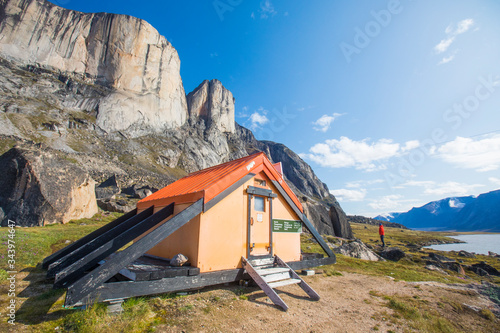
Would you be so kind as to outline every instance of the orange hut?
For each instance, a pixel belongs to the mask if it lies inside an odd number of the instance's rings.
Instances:
[[[241,268],[241,258],[277,255],[285,261],[297,261],[301,260],[300,241],[302,205],[284,180],[281,171],[281,163],[273,165],[263,153],[257,153],[246,157],[192,173],[143,199],[137,205],[138,213],[154,205],[155,212],[175,202],[174,215],[198,200],[203,199],[204,211],[146,253],[163,258],[170,258],[179,253],[186,255],[192,266],[198,267],[201,273],[212,271]]]

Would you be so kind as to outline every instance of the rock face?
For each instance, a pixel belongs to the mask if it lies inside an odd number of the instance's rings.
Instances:
[[[95,182],[84,171],[65,160],[59,158],[53,154],[34,149],[30,150],[13,148],[0,157],[0,188],[2,188],[2,195],[0,199],[0,217],[2,225],[6,225],[9,219],[14,220],[19,226],[41,226],[47,224],[59,222],[66,223],[72,219],[89,218],[98,212],[94,190]]]
[[[201,83],[195,90],[188,94],[187,99],[188,108],[190,117],[195,118],[200,118],[204,120],[208,128],[214,127],[220,132],[235,133],[234,106],[234,98],[231,92],[224,87],[220,81],[215,79],[210,81],[206,80]]]
[[[398,261],[405,257],[406,255],[402,250],[396,247],[392,247],[388,248],[385,248],[378,254],[382,257],[389,260],[394,261]]]
[[[352,242],[344,244],[338,247],[333,249],[334,252],[347,256],[364,260],[375,261],[384,260],[368,248],[365,244],[358,240]]]
[[[176,50],[150,25],[144,21],[129,16],[100,13],[86,14],[64,9],[42,0],[5,0],[0,3],[0,127],[0,154],[17,144],[33,147],[36,143],[42,143],[53,149],[52,153],[65,158],[84,170],[81,174],[88,174],[100,184],[116,174],[113,184],[104,183],[96,188],[100,207],[107,210],[126,211],[133,205],[133,198],[141,198],[154,188],[161,188],[189,173],[262,151],[274,162],[283,162],[285,179],[303,203],[309,219],[321,233],[347,238],[352,236],[345,214],[325,184],[320,181],[309,165],[285,145],[269,141],[257,141],[251,131],[238,125],[234,120],[235,103],[232,93],[217,80],[205,81],[186,97],[179,72],[180,62]],[[65,193],[65,181],[61,180],[61,193]],[[49,221],[40,214],[36,221]]]
[[[30,66],[39,66],[46,69],[60,71],[85,82],[111,89],[109,93],[91,98],[83,95],[77,100],[69,104],[59,101],[60,106],[67,109],[97,112],[97,125],[106,132],[127,131],[128,135],[136,136],[148,132],[160,132],[167,128],[177,128],[187,120],[187,106],[185,94],[180,75],[180,62],[177,52],[170,43],[145,21],[129,16],[100,13],[96,14],[87,14],[64,9],[42,0],[5,0],[0,5],[0,56],[20,62]]]

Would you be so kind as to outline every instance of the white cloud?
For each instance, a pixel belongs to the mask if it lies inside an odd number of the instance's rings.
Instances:
[[[266,115],[267,111],[265,110],[262,107],[258,110],[251,114],[249,119],[250,121],[250,129],[255,130],[256,130],[269,122],[269,120]],[[258,112],[260,111],[261,113]]]
[[[476,140],[469,138],[458,137],[454,140],[443,145],[437,149],[436,156],[449,163],[461,168],[472,169],[482,172],[496,170],[500,167],[500,134],[496,134],[492,135],[488,135]]]
[[[477,188],[485,186],[480,184],[467,184],[455,182],[449,181],[451,182],[440,183],[426,189],[423,193],[430,195],[436,195],[441,197],[462,196],[470,195],[473,191],[474,192]]]
[[[218,53],[216,52],[212,52],[214,53],[210,53],[210,57],[213,58],[218,57]]]
[[[367,186],[380,183],[382,183],[385,181],[382,179],[375,179],[371,180],[362,180],[349,182],[344,185],[348,188],[358,188]]]
[[[387,167],[383,162],[393,157],[403,154],[407,148],[416,145],[416,141],[408,141],[403,147],[389,139],[381,139],[375,142],[370,142],[370,138],[359,141],[355,141],[345,137],[338,139],[327,140],[323,143],[319,143],[310,148],[310,154],[301,154],[301,157],[311,160],[322,166],[334,168],[353,167],[360,170],[371,171],[387,169]]]
[[[457,28],[455,32],[457,35],[460,34],[464,33],[470,29],[474,24],[474,23],[473,19],[464,19],[457,24]]]
[[[365,197],[367,192],[366,189],[355,190],[345,189],[339,189],[337,190],[330,190],[330,193],[336,197],[339,201],[344,202],[357,202],[362,201]]]
[[[334,120],[342,115],[343,114],[335,113],[330,116],[331,115],[324,115],[314,122],[313,123],[314,127],[312,128],[317,131],[326,132],[330,127]]]
[[[391,195],[387,195],[379,198],[370,200],[371,201],[368,205],[373,209],[380,211],[388,212],[403,211],[407,211],[414,207],[419,206],[419,201],[412,199],[404,199],[403,195],[392,194]]]
[[[393,194],[395,195],[387,195],[375,200],[371,200],[373,201],[368,204],[371,208],[378,210],[391,211],[397,210],[399,208],[402,197],[401,195],[397,195]]]
[[[441,40],[434,48],[437,54],[439,54],[445,52],[453,42],[455,39],[455,37],[452,37]]]
[[[455,58],[456,52],[455,53],[447,57],[443,57],[439,63],[437,64],[440,65],[445,64],[450,62]]]
[[[455,41],[457,36],[462,34],[468,31],[474,24],[474,20],[470,18],[458,22],[455,29],[453,24],[450,24],[445,30],[446,38],[442,39],[438,44],[434,46],[434,50],[436,54],[440,54],[446,52]],[[457,49],[451,54],[442,58],[438,65],[446,64],[452,61],[456,57]]]
[[[266,19],[271,16],[273,16],[277,14],[277,12],[274,8],[274,6],[271,1],[267,0],[263,0],[260,4],[260,11],[259,9],[261,19]]]
[[[500,186],[500,179],[495,177],[491,177],[487,179],[489,180],[489,181],[494,184]]]

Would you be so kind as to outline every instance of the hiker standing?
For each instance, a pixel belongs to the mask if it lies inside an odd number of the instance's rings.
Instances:
[[[384,228],[382,224],[383,223],[379,223],[379,233],[383,248],[384,246],[385,248],[385,243],[384,239],[385,233]]]

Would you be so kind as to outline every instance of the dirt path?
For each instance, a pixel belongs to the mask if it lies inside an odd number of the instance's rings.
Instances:
[[[357,274],[344,273],[343,276],[326,276],[318,275],[305,279],[322,297],[318,302],[310,301],[298,286],[288,286],[281,289],[280,295],[290,308],[286,313],[275,307],[262,291],[255,288],[248,295],[248,301],[236,297],[238,287],[207,290],[177,300],[175,306],[177,310],[176,320],[168,325],[162,325],[157,328],[163,332],[345,332],[368,332],[372,331],[391,332],[424,331],[419,320],[429,321],[446,319],[453,323],[452,332],[461,331],[499,332],[500,328],[498,319],[488,320],[473,309],[494,309],[495,305],[489,299],[466,287],[449,287],[443,284],[433,283],[409,283],[402,281],[396,282],[388,277],[373,277]],[[428,313],[430,317],[412,318],[410,305],[410,319],[404,317],[406,311],[398,312],[389,307],[390,298],[415,306],[422,313]]]

